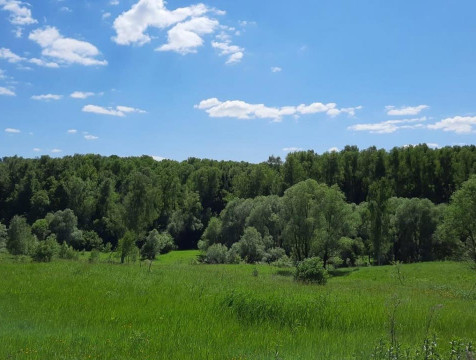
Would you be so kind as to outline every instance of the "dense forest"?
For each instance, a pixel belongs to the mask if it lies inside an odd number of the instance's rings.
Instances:
[[[312,151],[291,152],[285,160],[272,156],[265,162],[259,164],[191,158],[182,162],[164,160],[159,162],[148,156],[124,158],[115,156],[81,155],[52,158],[45,156],[34,159],[11,157],[0,159],[0,247],[10,244],[10,253],[28,253],[28,242],[43,242],[53,233],[56,240],[78,250],[97,248],[125,248],[126,239],[130,239],[131,247],[143,247],[148,240],[169,235],[180,249],[201,248],[209,262],[232,262],[243,259],[249,262],[263,261],[272,262],[287,257],[297,260],[318,255],[325,264],[354,265],[365,256],[372,262],[379,264],[397,260],[408,262],[442,259],[464,254],[475,255],[474,238],[462,219],[471,213],[462,206],[474,193],[474,181],[465,182],[476,172],[476,146],[460,146],[432,149],[425,145],[397,148],[387,151],[373,147],[363,150],[351,145],[339,152],[316,153]],[[30,237],[24,245],[13,245],[13,239]]]

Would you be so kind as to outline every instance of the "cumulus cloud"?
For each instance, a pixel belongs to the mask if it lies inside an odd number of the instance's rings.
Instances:
[[[328,152],[332,153],[333,152],[339,152],[339,148],[335,147],[332,147],[328,149]]]
[[[422,123],[428,119],[425,117],[419,117],[421,118],[408,119],[390,120],[377,123],[356,124],[348,127],[349,130],[356,131],[365,131],[371,133],[381,134],[385,134],[392,133],[400,129],[410,129],[423,128],[424,126]]]
[[[217,49],[220,50],[220,56],[228,56],[228,58],[226,62],[226,64],[231,64],[236,63],[241,61],[244,55],[244,49],[238,46],[234,45],[232,45],[230,40],[226,40],[222,42],[213,41],[212,43],[212,47]]]
[[[210,98],[200,102],[195,108],[206,111],[210,117],[228,117],[242,119],[250,119],[257,118],[270,119],[275,122],[280,122],[283,116],[295,115],[294,116],[309,114],[324,113],[332,117],[345,113],[351,116],[355,115],[355,111],[361,109],[361,106],[350,108],[345,108],[339,109],[335,103],[330,103],[326,104],[320,103],[315,103],[308,105],[302,104],[298,106],[269,107],[262,104],[250,104],[240,100],[230,100],[222,102],[216,98]]]
[[[428,125],[428,129],[441,130],[448,132],[454,132],[459,134],[470,133],[475,131],[473,127],[476,126],[476,116],[454,116],[456,117],[446,118],[434,124]]]
[[[9,89],[4,87],[0,87],[0,96],[16,96],[15,92]]]
[[[66,131],[68,132],[66,133],[71,134],[76,134],[77,133],[77,129],[70,129]]]
[[[51,153],[61,153],[63,150],[56,148],[55,148],[51,150]]]
[[[281,150],[284,152],[294,152],[301,151],[304,149],[297,147],[286,147]]]
[[[204,43],[203,36],[214,33],[219,29],[230,31],[235,29],[220,25],[219,21],[211,17],[210,14],[225,15],[224,11],[210,8],[203,4],[197,4],[172,10],[166,9],[166,2],[162,0],[140,0],[128,10],[124,12],[115,19],[113,26],[117,34],[112,39],[120,45],[142,45],[151,41],[153,37],[147,32],[149,28],[167,29],[167,42],[155,49],[159,51],[172,51],[182,54],[195,53]],[[231,44],[229,38],[225,41],[213,42],[212,46],[221,50],[220,55],[228,55],[227,63],[234,63],[240,61],[243,56],[243,49]]]
[[[160,156],[152,155],[151,157],[156,161],[160,162],[161,161],[165,160],[165,158]]]
[[[126,116],[127,113],[146,113],[146,111],[136,108],[124,106],[116,106],[115,108],[109,107],[107,108],[95,105],[87,105],[82,108],[83,113],[84,112],[94,113],[96,114],[107,115],[113,116],[122,117]]]
[[[394,116],[412,116],[417,115],[422,111],[429,108],[429,106],[427,105],[418,105],[420,106],[410,107],[403,107],[397,108],[394,106],[386,106],[385,108],[387,112],[387,115]]]
[[[4,131],[8,133],[15,134],[20,133],[22,132],[18,129],[12,128],[6,128]]]
[[[79,99],[85,99],[89,97],[94,96],[95,94],[94,92],[90,92],[74,91],[74,92],[70,94],[71,99],[72,98]]]
[[[22,1],[16,0],[0,0],[0,6],[2,10],[10,12],[9,20],[12,24],[21,26],[34,24],[38,21],[32,17],[31,9],[27,8],[28,4]]]
[[[214,32],[218,25],[218,21],[204,17],[197,17],[185,22],[179,23],[170,29],[167,37],[168,42],[155,50],[160,51],[174,51],[184,55],[184,54],[196,52],[198,47],[203,46],[203,40],[201,35],[210,34]]]
[[[35,95],[31,97],[31,99],[36,100],[42,100],[46,101],[53,100],[58,100],[62,99],[63,96],[62,95],[50,94],[45,94],[43,95]]]
[[[22,57],[12,52],[10,49],[6,48],[0,48],[0,58],[6,60],[11,63],[27,62],[40,66],[54,68],[58,68],[59,66],[57,63],[43,60],[42,59],[34,58],[29,59],[24,57]]]
[[[94,140],[100,139],[98,138],[100,137],[89,134],[86,134],[88,135],[84,135],[84,138],[89,141]]]
[[[9,49],[5,48],[0,48],[0,58],[4,59],[11,63],[15,63],[20,62],[26,60],[26,59],[14,53]]]
[[[96,59],[100,54],[98,49],[93,45],[85,41],[82,41],[71,38],[63,37],[55,27],[48,26],[48,27],[41,29],[37,29],[30,33],[29,39],[38,43],[42,49],[42,55],[48,58],[52,58],[56,61],[66,65],[73,64],[80,64],[85,66],[100,65],[107,65],[107,61]]]
[[[119,5],[119,1],[117,0],[112,0],[108,3],[113,6]]]
[[[33,148],[32,150],[35,152],[39,152],[42,150],[39,148]]]
[[[271,67],[271,71],[274,73],[281,72],[282,70],[282,68],[280,67],[274,66],[276,67]]]

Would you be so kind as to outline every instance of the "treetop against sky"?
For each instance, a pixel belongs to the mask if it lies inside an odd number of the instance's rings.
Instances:
[[[342,149],[346,144],[355,144],[362,148],[372,145],[386,148],[422,143],[435,147],[473,143],[476,123],[474,96],[476,85],[474,36],[476,32],[472,15],[476,9],[475,1],[463,0],[458,2],[393,0],[383,2],[342,0],[329,2],[312,0],[289,1],[206,1],[202,3],[186,0],[101,0],[97,1],[51,0],[29,2],[18,0],[0,0],[0,154],[32,157],[47,154],[58,156],[77,153],[143,155],[182,160],[190,156],[258,162],[273,154],[282,156],[291,151],[310,149],[320,152]]]

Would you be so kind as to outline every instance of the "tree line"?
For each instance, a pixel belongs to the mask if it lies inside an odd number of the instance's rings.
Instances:
[[[464,191],[464,184],[476,171],[476,146],[460,146],[431,149],[424,145],[392,149],[387,151],[373,147],[363,150],[348,145],[343,151],[320,154],[309,151],[290,153],[285,160],[272,156],[265,162],[258,164],[190,158],[182,162],[166,160],[158,162],[147,156],[122,158],[116,156],[78,155],[56,159],[45,156],[34,159],[11,157],[0,159],[0,224],[0,247],[7,231],[18,238],[30,236],[40,242],[54,234],[57,242],[79,250],[103,247],[120,248],[124,237],[130,238],[134,246],[143,247],[148,240],[167,232],[180,249],[200,247],[213,258],[255,261],[276,261],[285,255],[298,260],[318,254],[324,263],[339,262],[352,265],[364,255],[369,257],[369,261],[381,264],[394,260],[410,262],[446,258],[466,251],[474,233],[466,229],[464,234],[444,225],[450,223],[450,212],[454,223],[465,214],[449,203],[456,190]],[[15,235],[11,228],[26,228]]]

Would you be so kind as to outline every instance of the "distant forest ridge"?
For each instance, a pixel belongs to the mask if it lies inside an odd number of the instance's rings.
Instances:
[[[187,225],[187,213],[192,211],[201,223],[198,239],[212,217],[217,217],[232,199],[284,194],[285,190],[306,179],[312,179],[330,186],[336,184],[344,194],[347,202],[359,204],[367,200],[370,186],[381,179],[386,179],[392,196],[406,198],[426,198],[437,204],[448,202],[454,191],[476,171],[476,149],[475,145],[448,147],[433,149],[423,145],[394,148],[389,151],[372,147],[362,150],[355,146],[346,146],[342,151],[317,154],[313,151],[301,151],[288,154],[285,161],[271,155],[267,161],[258,164],[230,161],[219,161],[193,158],[180,162],[170,160],[156,161],[150,156],[128,157],[90,155],[78,155],[55,158],[44,156],[34,159],[26,159],[16,156],[3,158],[0,162],[0,222],[7,225],[15,214],[24,216],[30,224],[52,212],[69,208],[73,210],[78,219],[78,228],[96,231],[104,240],[115,244],[125,227],[145,231],[152,228],[166,229],[173,215]],[[193,201],[197,197],[199,206]]]

